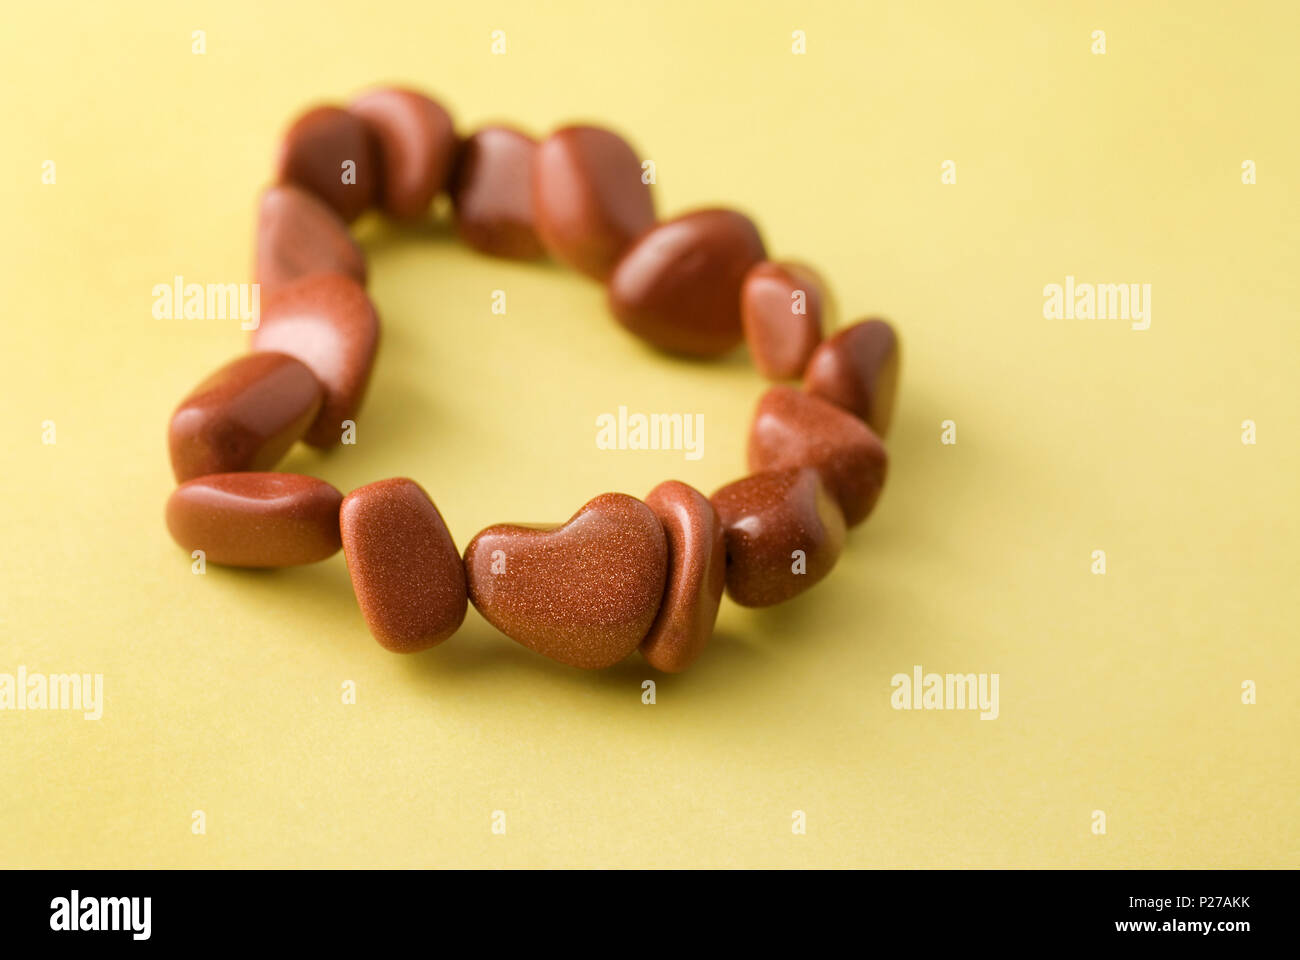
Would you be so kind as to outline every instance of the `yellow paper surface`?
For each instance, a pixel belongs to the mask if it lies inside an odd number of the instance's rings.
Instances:
[[[0,42],[3,340],[0,385],[0,671],[103,674],[103,719],[66,711],[0,711],[0,865],[1297,866],[1297,561],[1298,155],[1295,4],[641,3],[225,3],[27,4],[8,9]],[[472,610],[459,635],[426,655],[389,656],[367,636],[341,555],[305,570],[193,572],[161,522],[172,481],[164,442],[168,414],[195,382],[246,347],[234,321],[153,319],[154,285],[248,281],[256,205],[285,125],[303,107],[392,80],[433,91],[465,129],[503,119],[536,134],[573,119],[616,126],[655,164],[660,214],[731,204],[756,218],[772,254],[817,264],[848,318],[879,312],[896,322],[905,350],[886,495],[825,583],[783,607],[750,612],[726,603],[712,648],[688,674],[657,676],[637,658],[597,675],[547,662],[494,631]],[[608,317],[599,287],[553,267],[490,260],[459,246],[445,228],[401,232],[361,223],[385,336],[355,444],[323,456],[299,447],[282,464],[347,489],[391,475],[412,476],[431,492],[460,545],[492,521],[559,521],[606,489],[640,495],[670,476],[709,491],[743,473],[747,421],[763,386],[742,351],[715,365],[672,361],[633,341]],[[595,417],[618,409],[705,415],[704,452],[597,450]],[[891,708],[891,677],[923,671],[999,675],[999,716]],[[1066,280],[1152,285],[1149,330],[1120,319],[1044,319],[1044,288]],[[491,313],[493,290],[507,291],[507,315]]]

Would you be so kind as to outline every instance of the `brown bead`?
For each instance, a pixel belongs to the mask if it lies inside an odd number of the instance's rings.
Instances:
[[[374,638],[391,652],[408,653],[433,647],[451,636],[462,624],[467,608],[466,580],[461,556],[438,510],[422,488],[411,479],[397,478],[372,483],[352,491],[343,500],[340,512],[341,535],[347,565],[360,609]]]
[[[535,230],[532,183],[532,164],[537,145],[533,139],[513,129],[497,126],[481,128],[461,144],[449,190],[454,207],[457,229],[462,239],[472,247],[490,255],[520,259],[533,259],[543,256],[544,250]]]
[[[858,415],[881,437],[887,434],[892,417],[896,394],[900,360],[899,342],[893,328],[885,320],[874,319],[850,325],[823,342],[814,352],[804,374],[804,389]]]
[[[789,386],[779,385],[770,388],[759,401],[750,432],[748,447],[748,464],[751,471],[767,471],[806,466],[815,468],[840,506],[847,526],[852,527],[864,520],[874,506],[884,482],[887,466],[886,450],[879,439],[863,422],[835,405]]]
[[[606,493],[588,502],[566,524],[535,527],[499,523],[482,531],[467,545],[465,560],[470,600],[488,621],[517,642],[562,663],[591,669],[609,666],[629,656],[651,627],[663,596],[667,566],[667,547],[663,527],[649,506],[624,494]]]
[[[324,272],[337,272],[350,276],[364,286],[368,274],[363,253],[348,232],[346,225],[331,208],[311,194],[295,186],[284,184],[270,187],[263,194],[259,209],[255,274],[265,296],[301,277]]]
[[[537,232],[550,254],[559,261],[603,282],[632,241],[655,223],[654,201],[649,185],[642,181],[641,161],[629,144],[615,133],[595,126],[570,126],[555,131],[538,146],[533,169],[533,191]]]
[[[314,194],[330,206],[346,223],[350,223],[373,204],[377,196],[378,172],[377,144],[368,127],[360,118],[339,107],[319,106],[308,111],[296,119],[284,136],[277,166],[277,180],[294,183]]]
[[[364,121],[378,145],[380,162],[379,197],[384,212],[398,220],[414,220],[425,216],[433,199],[446,185],[455,157],[457,140],[451,116],[439,103],[416,91],[398,88],[382,88],[366,93],[351,104],[349,110]]]
[[[245,472],[210,475],[190,480],[174,490],[166,506],[166,522],[175,541],[186,550],[203,550],[208,562],[239,567],[280,567],[311,563],[328,558],[340,548],[339,513],[342,496],[332,485],[313,477],[287,473]]]
[[[667,582],[659,612],[649,632],[640,643],[641,654],[650,665],[665,672],[681,672],[698,657],[712,636],[725,583],[726,557],[722,524],[709,499],[692,487],[671,479],[656,486],[644,501],[662,522],[667,537],[668,553]]]
[[[755,366],[761,375],[774,380],[798,378],[803,372],[808,360],[820,341],[829,306],[822,279],[810,268],[799,264],[764,261],[749,269],[742,284],[741,309],[745,337]]]
[[[740,313],[740,288],[745,274],[753,264],[764,258],[764,246],[755,226],[747,217],[732,211],[715,209],[694,212],[661,224],[641,235],[618,262],[608,281],[608,301],[613,314],[631,332],[666,351],[697,356],[717,356],[735,347],[743,337]]]
[[[727,558],[727,593],[738,604],[749,607],[769,606],[788,600],[820,581],[833,567],[841,551],[845,535],[845,524],[839,509],[812,468],[797,468],[751,475],[722,487],[710,497],[725,529]]]
[[[304,433],[317,416],[324,394],[314,374],[297,359],[279,352],[249,353],[223,366],[200,383],[179,405],[169,423],[169,447],[173,469],[178,483],[207,474],[269,470]]]
[[[339,274],[317,274],[297,281],[272,295],[261,309],[260,324],[251,336],[252,349],[259,351],[278,351],[292,355],[309,367],[324,388],[325,398],[320,411],[304,440],[319,449],[331,447],[341,440],[343,420],[354,420],[363,400],[376,353],[379,336],[379,318],[364,290],[352,279]]]

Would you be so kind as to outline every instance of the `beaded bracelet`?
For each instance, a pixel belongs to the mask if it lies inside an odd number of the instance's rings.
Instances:
[[[741,213],[713,208],[659,222],[642,163],[626,141],[604,128],[569,125],[540,142],[507,127],[488,126],[461,140],[445,108],[414,90],[388,88],[369,92],[345,108],[321,105],[298,118],[285,133],[275,181],[260,202],[255,272],[265,298],[248,353],[211,374],[183,400],[170,421],[169,446],[178,487],[167,502],[166,522],[176,542],[216,564],[274,568],[320,561],[342,548],[360,610],[376,641],[393,652],[413,652],[435,646],[460,628],[469,603],[508,637],[557,661],[589,669],[613,665],[638,648],[653,668],[679,672],[696,659],[712,633],[724,589],[739,605],[759,607],[786,601],[819,581],[835,565],[848,528],[865,520],[879,496],[888,463],[883,445],[898,381],[899,343],[883,320],[859,321],[822,340],[830,305],[821,279],[806,266],[768,260],[756,226]],[[621,493],[602,493],[561,526],[494,525],[475,535],[461,556],[433,500],[409,478],[379,480],[344,495],[314,477],[269,471],[299,439],[324,450],[337,444],[361,406],[378,347],[380,318],[364,289],[367,264],[347,225],[372,206],[397,221],[419,221],[442,191],[449,193],[459,236],[479,252],[521,260],[549,256],[606,285],[610,310],[625,328],[667,353],[715,358],[745,341],[759,373],[774,381],[802,377],[802,388],[774,384],[758,402],[748,441],[748,475],[706,496],[678,480],[658,484],[643,501]]]

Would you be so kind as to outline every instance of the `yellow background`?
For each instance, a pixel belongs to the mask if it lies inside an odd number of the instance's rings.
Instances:
[[[0,495],[0,671],[102,672],[108,701],[100,723],[54,712],[0,713],[0,865],[956,865],[1297,866],[1297,700],[1297,243],[1296,8],[1293,3],[859,4],[223,3],[29,4],[9,8],[0,40],[3,340]],[[616,125],[657,165],[660,214],[725,203],[753,214],[775,256],[804,258],[824,270],[847,317],[882,312],[902,331],[904,364],[887,493],[827,581],[789,605],[755,612],[725,604],[713,646],[688,674],[658,678],[637,658],[599,675],[550,664],[498,634],[472,611],[458,636],[423,656],[389,656],[366,635],[341,556],[303,570],[194,574],[161,523],[170,480],[164,426],[182,395],[246,344],[234,322],[152,319],[154,284],[249,280],[255,206],[284,126],[302,107],[389,80],[426,88],[445,102],[463,129],[502,118],[538,134],[574,118]],[[403,474],[429,489],[460,544],[498,520],[562,520],[605,489],[641,495],[669,476],[710,491],[743,472],[743,438],[761,384],[742,353],[714,366],[673,361],[640,346],[607,317],[599,287],[554,268],[490,260],[456,245],[444,227],[404,233],[362,223],[385,337],[355,445],[323,456],[298,448],[283,465],[348,488]],[[594,417],[623,403],[633,411],[705,413],[705,456],[596,450]],[[1001,716],[891,710],[889,678],[917,663],[928,671],[999,673]],[[1152,328],[1134,333],[1124,320],[1045,321],[1042,288],[1071,274],[1081,281],[1152,283]],[[508,316],[490,314],[496,288],[508,291]],[[490,54],[491,30],[506,31],[508,54]],[[807,31],[807,55],[791,55],[792,30]],[[654,677],[658,704],[641,704],[641,681]],[[191,54],[191,30],[206,30],[207,54]],[[1090,54],[1092,30],[1106,30],[1107,54]],[[944,419],[957,422],[958,444],[939,443]],[[191,811],[206,811],[207,835],[191,835]],[[1240,442],[1244,419],[1258,423],[1258,445]],[[1089,572],[1095,549],[1107,551],[1106,576]],[[1244,680],[1258,683],[1258,704],[1241,705]],[[1258,185],[1241,184],[1245,159],[1258,164]],[[490,832],[492,810],[506,811],[507,834]],[[56,421],[57,444],[41,444],[42,421]],[[1092,835],[1092,811],[1107,813],[1107,835]],[[807,835],[792,834],[792,811],[806,811]],[[41,184],[43,161],[56,161],[57,183]],[[939,183],[950,158],[959,182]]]

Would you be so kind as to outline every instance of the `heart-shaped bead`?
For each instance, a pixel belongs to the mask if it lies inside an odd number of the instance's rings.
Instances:
[[[762,396],[755,412],[748,443],[748,463],[751,471],[758,472],[806,466],[815,468],[843,511],[845,521],[850,528],[863,521],[874,507],[885,479],[888,459],[883,444],[864,422],[836,405],[792,387],[773,386]]]
[[[325,400],[316,419],[304,438],[307,443],[320,448],[330,448],[341,441],[344,420],[354,420],[364,397],[378,345],[380,320],[364,290],[352,278],[333,273],[304,277],[271,296],[261,310],[260,324],[250,338],[255,351],[277,351],[296,357],[314,373],[325,390]]]
[[[348,232],[346,225],[330,207],[308,192],[292,185],[284,184],[270,187],[264,193],[259,206],[256,248],[255,275],[264,297],[302,277],[318,273],[337,272],[351,277],[363,286],[366,282],[367,272],[363,253]]]
[[[764,246],[753,221],[739,213],[718,208],[693,212],[661,224],[645,232],[630,246],[609,277],[607,290],[610,309],[623,327],[655,346],[669,352],[699,356],[717,356],[735,347],[743,337],[740,309],[740,291],[743,278],[751,266],[765,257]]]
[[[517,642],[562,663],[585,668],[603,668],[618,662],[635,650],[652,625],[663,597],[667,568],[667,546],[663,527],[654,512],[642,502],[625,494],[606,493],[591,500],[563,525],[535,526],[500,524],[483,529],[466,547],[465,564],[470,600],[488,621]]]
[[[884,320],[874,319],[856,323],[841,330],[818,346],[811,356],[804,374],[804,387],[811,394],[822,397],[853,413],[864,421],[881,437],[887,434],[892,416],[897,386],[900,353],[898,339],[892,327]]]
[[[841,512],[813,468],[804,467],[751,475],[720,488],[710,498],[721,519],[725,533],[728,560],[726,579],[728,596],[743,607],[762,607],[784,602],[814,585],[829,573],[839,557],[845,537],[845,525]]]
[[[646,498],[646,503],[659,518],[666,532],[669,558],[667,583],[659,612],[651,629],[640,645],[641,654],[652,667],[667,672],[679,672],[689,666],[700,654],[712,636],[725,583],[726,559],[724,536],[720,519],[708,498],[685,483],[670,479],[656,486]]]

